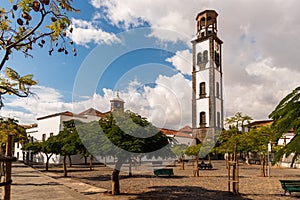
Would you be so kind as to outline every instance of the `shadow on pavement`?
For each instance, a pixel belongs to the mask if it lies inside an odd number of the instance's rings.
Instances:
[[[50,182],[46,183],[12,183],[12,185],[21,186],[53,186],[62,185],[62,184],[55,182]]]
[[[166,199],[176,199],[180,200],[182,199],[186,200],[203,199],[218,199],[222,200],[227,199],[229,200],[232,199],[251,200],[248,198],[246,198],[241,195],[239,196],[235,196],[229,193],[224,191],[212,190],[208,190],[204,188],[200,187],[190,186],[153,186],[153,187],[148,188],[153,190],[148,192],[137,194],[135,199],[161,199],[159,200]]]

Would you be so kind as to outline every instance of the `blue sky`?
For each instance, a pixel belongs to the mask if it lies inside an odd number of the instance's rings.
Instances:
[[[75,112],[80,112],[90,107],[94,107],[104,112],[109,109],[109,100],[114,97],[115,91],[119,91],[120,95],[126,102],[126,107],[145,116],[155,124],[159,126],[177,129],[191,123],[191,54],[190,41],[195,38],[196,23],[195,18],[198,13],[206,9],[215,9],[219,14],[218,19],[219,37],[224,41],[223,50],[223,58],[225,101],[225,116],[231,116],[240,111],[257,119],[266,119],[268,115],[282,98],[300,84],[298,78],[300,74],[297,57],[300,45],[298,37],[300,31],[298,6],[299,2],[295,0],[288,1],[284,5],[279,1],[264,0],[264,5],[268,5],[268,11],[259,0],[249,1],[239,1],[229,0],[225,2],[210,0],[193,1],[193,0],[154,1],[114,0],[76,0],[74,6],[82,11],[78,14],[70,14],[74,29],[72,36],[79,54],[75,57],[56,53],[49,57],[47,47],[41,48],[37,47],[32,51],[34,58],[25,58],[21,53],[14,53],[6,66],[11,66],[21,74],[34,74],[34,78],[38,81],[38,86],[33,88],[38,97],[23,99],[5,96],[5,107],[0,111],[2,116],[15,117],[24,123],[35,123],[36,117],[68,110]]]

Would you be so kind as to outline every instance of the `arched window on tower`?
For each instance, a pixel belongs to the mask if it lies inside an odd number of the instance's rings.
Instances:
[[[205,98],[206,96],[206,89],[205,82],[201,82],[199,86],[199,97],[201,98]]]
[[[205,127],[206,125],[206,113],[204,112],[200,112],[200,124],[199,122],[200,127]]]
[[[200,66],[202,62],[202,54],[200,51],[197,55],[197,65]]]
[[[205,35],[205,21],[206,21],[205,17],[202,17],[200,21],[200,31],[201,37],[204,37]]]

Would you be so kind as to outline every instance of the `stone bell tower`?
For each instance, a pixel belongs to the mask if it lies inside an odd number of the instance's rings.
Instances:
[[[118,91],[116,97],[114,97],[111,101],[110,99],[111,107],[111,112],[116,111],[122,111],[123,113],[124,109],[124,105],[125,103],[119,96],[119,92]]]
[[[215,141],[223,128],[223,119],[224,115],[223,108],[223,90],[222,75],[223,77],[222,68],[222,46],[223,42],[217,37],[217,12],[213,10],[206,10],[199,13],[196,18],[197,26],[196,39],[192,41],[193,55],[192,78],[192,88],[193,92],[192,97],[192,121],[193,135],[196,144],[203,142],[204,140]]]

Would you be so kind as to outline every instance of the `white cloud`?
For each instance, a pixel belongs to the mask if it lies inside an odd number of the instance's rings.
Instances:
[[[191,75],[192,67],[192,55],[189,50],[184,50],[182,51],[177,51],[175,55],[173,57],[165,59],[167,60],[165,61],[172,63],[173,66],[182,73],[185,74]]]
[[[15,98],[11,101],[6,103],[5,105],[11,107],[22,108],[26,113],[30,113],[33,117],[32,121],[33,120],[38,116],[46,115],[51,114],[58,112],[69,110],[71,109],[71,105],[62,102],[63,95],[62,97],[62,95],[59,91],[52,88],[40,86],[33,86],[31,90],[35,95],[36,96],[31,96],[27,98]]]
[[[229,88],[227,85],[225,89],[226,93],[225,100],[226,114],[230,116],[234,115],[238,111],[251,116],[255,119],[266,119],[270,113],[274,110],[279,101],[299,85],[298,79],[294,79],[290,77],[300,77],[300,72],[295,71],[287,68],[281,68],[274,66],[271,58],[268,58],[252,63],[246,66],[245,71],[248,77],[249,82],[240,84],[231,84]]]
[[[176,41],[180,39],[186,40],[186,38],[191,38],[194,33],[194,22],[190,19],[195,19],[195,14],[198,12],[197,7],[194,2],[190,1],[183,1],[175,0],[170,3],[169,1],[149,0],[141,1],[133,0],[119,1],[115,0],[109,1],[103,0],[98,4],[92,3],[96,8],[100,8],[98,6],[105,8],[106,13],[106,17],[111,24],[125,29],[128,29],[132,27],[136,27],[145,23],[143,22],[147,22],[151,25],[152,31],[151,36],[155,36],[163,41]],[[168,34],[171,32],[159,31],[162,29],[172,31],[176,34]]]
[[[101,6],[101,0],[90,0],[89,2],[96,8],[100,8]]]
[[[79,44],[85,45],[91,42],[112,44],[119,41],[115,34],[103,31],[95,21],[103,17],[112,25],[126,29],[138,26],[147,22],[152,28],[151,36],[157,37],[163,41],[167,40],[176,41],[183,38],[187,44],[193,39],[196,31],[196,23],[195,18],[198,12],[208,9],[214,9],[219,13],[218,22],[218,35],[224,42],[222,51],[223,71],[225,95],[225,112],[227,116],[231,116],[240,111],[257,119],[267,118],[268,115],[285,95],[292,91],[299,83],[298,79],[300,72],[298,55],[300,43],[298,38],[300,27],[298,21],[300,14],[298,10],[300,1],[293,0],[283,3],[279,1],[267,0],[263,3],[268,6],[268,10],[259,0],[247,1],[236,1],[232,0],[222,1],[212,1],[174,0],[170,1],[150,0],[139,1],[135,0],[126,0],[122,1],[112,0],[89,0],[96,9],[92,22],[73,18],[74,33],[72,38]],[[191,102],[189,89],[181,86],[186,80],[178,75],[171,77],[160,76],[156,81],[158,86],[154,88],[145,87],[145,93],[137,92],[133,86],[121,94],[124,99],[128,108],[132,108],[135,112],[144,113],[152,119],[158,119],[154,116],[167,116],[168,120],[167,124],[174,124],[173,116],[180,115],[176,106],[190,110]],[[25,109],[29,112],[36,113],[45,111],[54,112],[66,108],[70,109],[71,105],[62,102],[60,94],[50,89],[47,93],[52,95],[46,97],[51,100],[40,105],[31,104],[31,108]],[[180,57],[189,57],[187,50],[177,52],[174,57],[167,59],[180,71],[186,74],[190,73],[190,66],[186,66]],[[114,93],[110,90],[105,90],[104,96],[95,95],[92,99],[87,99],[84,105],[88,106],[94,101],[104,106],[99,110],[103,111],[109,108],[109,99]],[[163,33],[162,29],[174,30],[175,37]],[[18,106],[26,106],[31,100],[21,100]],[[79,104],[73,107],[79,111],[86,106]],[[186,95],[184,99],[179,101],[177,93]],[[191,116],[185,112],[181,115],[187,118],[187,123]],[[176,91],[175,96],[171,91]],[[171,107],[163,107],[167,105]]]
[[[86,44],[93,42],[93,43],[100,44],[104,43],[107,44],[119,43],[120,41],[116,35],[115,34],[106,32],[96,26],[91,22],[83,20],[73,18],[72,20],[72,24],[73,30],[72,34],[70,35],[73,41],[78,44],[86,46]]]
[[[162,75],[157,78],[155,82],[155,87],[143,86],[143,90],[137,90],[137,88],[141,88],[140,84],[136,82],[130,85],[127,91],[120,94],[120,96],[124,99],[126,108],[138,113],[143,116],[148,118],[153,124],[159,127],[173,128],[176,129],[181,128],[187,124],[191,125],[191,82],[187,80],[181,74],[177,74],[171,77],[163,76]]]
[[[171,77],[161,76],[158,77],[155,82],[155,87],[150,87],[137,82],[138,81],[132,81],[124,91],[120,91],[120,96],[125,102],[125,108],[137,113],[149,119],[154,124],[160,127],[174,128],[177,129],[191,123],[191,92],[191,82],[185,79],[180,73]],[[75,113],[79,113],[87,109],[92,107],[102,112],[106,112],[110,110],[110,101],[117,94],[110,89],[103,89],[104,96],[96,94],[84,100],[72,103],[63,102],[63,96],[59,91],[54,89],[40,86],[36,86],[31,90],[36,93],[39,98],[18,98],[6,103],[6,106],[14,110],[4,108],[1,112],[1,116],[15,117],[20,120],[21,123],[32,123],[36,122],[36,118],[47,115],[66,111],[70,111]],[[17,109],[26,111],[12,111]],[[143,90],[137,90],[141,88],[142,86]]]

